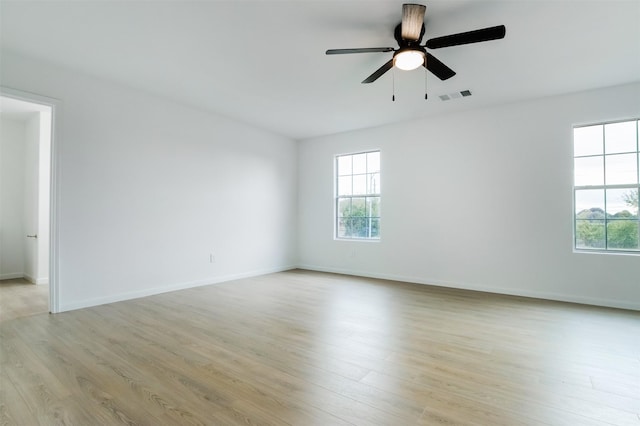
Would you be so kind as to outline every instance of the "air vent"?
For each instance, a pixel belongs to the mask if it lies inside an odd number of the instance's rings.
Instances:
[[[471,96],[472,94],[470,90],[462,90],[464,91],[454,92],[447,94],[440,95],[439,98],[443,101],[447,101],[453,99],[459,99],[459,98]]]

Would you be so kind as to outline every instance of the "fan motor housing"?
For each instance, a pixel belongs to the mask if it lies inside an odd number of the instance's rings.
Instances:
[[[423,23],[420,35],[417,40],[413,41],[411,40],[407,40],[402,38],[402,23],[399,23],[394,30],[394,37],[400,47],[400,48],[407,47],[415,46],[419,46],[425,32],[425,27]]]

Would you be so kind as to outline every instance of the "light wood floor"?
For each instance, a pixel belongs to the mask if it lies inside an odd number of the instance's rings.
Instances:
[[[36,314],[40,314],[49,312],[48,304],[49,296],[49,285],[35,285],[20,277],[19,279],[0,280],[0,321],[8,320]]]
[[[139,425],[421,425],[444,424],[505,425],[640,425],[640,313],[303,271],[290,271],[53,315],[43,314],[3,321],[0,325],[0,424]]]

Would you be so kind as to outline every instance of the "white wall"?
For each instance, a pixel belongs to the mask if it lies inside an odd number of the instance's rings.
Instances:
[[[21,121],[0,118],[0,279],[22,278],[24,274],[24,230],[23,226],[24,198],[24,186],[25,174],[24,170],[25,156],[25,123]]]
[[[436,117],[304,141],[299,144],[299,252],[301,266],[305,268],[457,287],[629,308],[640,309],[640,256],[573,253],[572,237],[572,125],[640,117],[640,84],[630,85]],[[333,240],[333,155],[381,148],[382,162],[382,217],[380,242],[346,242]]]
[[[59,99],[61,103],[56,156],[58,175],[59,289],[60,311],[294,267],[296,262],[297,146],[293,141],[218,115],[190,108],[125,87],[6,52],[2,52],[2,86]],[[214,252],[216,263],[209,263],[209,254]]]

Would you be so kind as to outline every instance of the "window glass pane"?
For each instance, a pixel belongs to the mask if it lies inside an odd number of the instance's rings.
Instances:
[[[353,194],[356,195],[362,195],[366,194],[367,184],[367,176],[365,175],[356,175],[354,176],[353,177]]]
[[[376,218],[373,218],[369,220],[370,226],[370,236],[373,238],[379,238],[380,232],[380,219]]]
[[[575,186],[602,185],[604,184],[604,173],[603,156],[598,156],[596,157],[587,157],[574,159],[574,172]]]
[[[338,157],[338,174],[341,175],[348,175],[352,173],[352,160],[351,156],[342,156]]]
[[[605,248],[604,231],[605,222],[604,203],[604,189],[586,189],[576,191],[576,248]]]
[[[368,219],[363,217],[361,218],[353,218],[352,221],[353,227],[352,231],[354,236],[360,238],[364,238],[368,237]]]
[[[629,250],[638,249],[639,223],[637,219],[628,220],[618,219],[608,221],[607,226],[607,248],[612,249],[620,249]]]
[[[607,124],[604,126],[605,134],[605,153],[609,154],[613,153],[630,152],[635,152],[637,148],[636,145],[636,123],[632,121],[624,122]]]
[[[640,208],[639,204],[640,196],[640,188],[636,189],[631,189],[626,191],[623,195],[623,199],[629,208],[629,211],[637,217],[640,213]]]
[[[372,173],[380,171],[380,152],[370,152],[372,153],[367,153],[367,171],[368,173]]]
[[[338,177],[338,194],[339,196],[350,195],[352,194],[352,178],[353,177],[349,176]]]
[[[350,222],[351,224],[351,219],[349,218],[340,218],[337,225],[338,227],[337,232],[337,236],[340,237],[348,237],[347,233],[350,229],[351,227]]]
[[[353,160],[353,168],[352,173],[355,174],[365,174],[367,171],[367,165],[366,167],[367,161],[367,154],[358,154],[352,156]]]
[[[606,175],[605,179],[606,185],[625,184],[634,184],[638,183],[637,154],[625,154],[609,155],[605,156],[605,163]]]
[[[575,209],[576,219],[604,219],[604,211],[605,207],[604,198],[604,189],[588,189],[586,190],[575,190]]]
[[[576,220],[576,248],[589,249],[605,249],[605,220]]]
[[[370,194],[379,194],[380,192],[380,174],[378,173],[374,173],[372,174],[368,174],[367,177],[367,193]]]
[[[596,155],[603,153],[603,125],[593,126],[574,128],[574,156]]]
[[[372,217],[379,217],[380,215],[380,198],[378,197],[368,197],[367,200],[367,210],[366,212],[367,216]]]
[[[352,200],[351,211],[350,213],[351,217],[365,217],[366,215],[366,207],[365,198],[360,198],[362,197],[355,198],[355,196]]]
[[[368,226],[367,218],[361,217],[357,218],[344,218],[339,220],[338,237],[362,238],[367,238]]]
[[[608,216],[613,219],[623,219],[636,218],[638,211],[638,189],[606,189],[606,211]]]
[[[350,216],[351,206],[351,198],[345,198],[343,199],[338,199],[338,217],[348,217]]]

